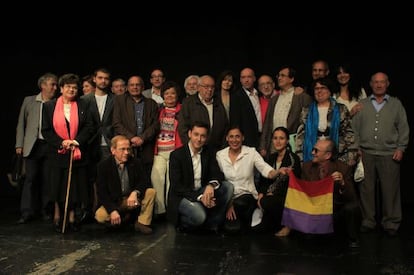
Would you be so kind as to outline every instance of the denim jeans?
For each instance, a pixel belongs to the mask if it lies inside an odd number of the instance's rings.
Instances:
[[[224,181],[217,190],[214,191],[214,195],[216,199],[216,206],[210,209],[205,207],[202,203],[198,201],[194,202],[189,200],[185,198],[182,199],[178,207],[178,209],[180,216],[180,225],[184,228],[188,229],[192,229],[198,227],[203,226],[208,229],[216,229],[222,225],[225,219],[225,214],[227,209],[228,203],[232,197],[234,188],[232,184]],[[199,194],[203,194],[205,187],[199,188]]]

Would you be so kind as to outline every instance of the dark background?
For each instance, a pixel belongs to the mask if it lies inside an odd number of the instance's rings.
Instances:
[[[98,67],[107,67],[112,73],[112,79],[122,76],[125,80],[132,74],[139,74],[145,79],[148,88],[151,70],[160,67],[168,78],[182,84],[188,74],[210,74],[216,77],[223,69],[230,69],[238,73],[243,68],[248,66],[253,68],[258,76],[265,73],[275,76],[281,66],[290,65],[298,70],[297,84],[308,84],[311,76],[311,63],[317,59],[326,59],[333,70],[336,64],[344,62],[351,64],[356,75],[367,89],[371,75],[379,70],[389,74],[391,94],[400,98],[406,108],[410,126],[412,122],[413,109],[410,104],[412,85],[414,56],[412,52],[414,44],[409,37],[397,35],[396,30],[386,22],[381,24],[375,21],[352,27],[347,23],[340,25],[334,21],[323,21],[317,16],[309,18],[309,23],[285,24],[279,22],[277,16],[266,22],[257,17],[247,23],[243,20],[232,20],[227,16],[216,16],[212,13],[207,21],[205,16],[183,23],[176,23],[177,18],[159,18],[166,23],[148,23],[144,20],[136,19],[119,26],[105,24],[105,20],[90,22],[81,26],[70,25],[62,26],[53,21],[42,23],[31,21],[24,26],[4,29],[0,56],[3,69],[3,105],[1,109],[3,146],[0,194],[8,196],[16,195],[16,190],[10,187],[5,176],[10,164],[10,159],[14,150],[15,130],[20,106],[25,96],[38,93],[37,82],[38,77],[46,72],[52,72],[58,75],[69,72],[77,73],[81,76],[91,73]],[[414,159],[411,141],[402,164],[402,178],[410,177],[409,165]],[[403,202],[412,202],[413,185],[410,180],[401,180]],[[323,25],[317,27],[314,20]],[[399,33],[405,31],[399,28]]]

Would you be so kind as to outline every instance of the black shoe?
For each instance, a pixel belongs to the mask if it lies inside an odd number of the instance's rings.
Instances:
[[[104,223],[104,226],[105,232],[109,233],[120,232],[121,228],[122,228],[121,225],[113,225],[109,222],[105,222],[107,223]]]
[[[137,222],[134,224],[134,228],[136,232],[139,232],[146,235],[152,234],[153,232],[152,228],[148,225],[145,225],[139,222]]]
[[[209,227],[202,227],[198,229],[198,232],[202,233],[200,234],[209,235],[220,235],[221,233],[220,229],[216,226],[211,226]]]
[[[159,214],[155,214],[153,218],[153,221],[156,222],[161,222],[166,221],[166,213],[163,213]]]
[[[361,226],[360,228],[360,232],[363,233],[367,233],[372,232],[376,229],[369,227],[365,226]]]
[[[17,222],[17,224],[25,224],[29,222],[30,221],[30,217],[28,216],[22,216]]]
[[[77,222],[71,222],[69,223],[69,227],[68,229],[73,232],[77,232],[80,231],[80,224]]]
[[[237,219],[235,220],[226,220],[223,228],[226,233],[231,234],[235,234],[240,233],[241,229],[241,224],[239,220]]]
[[[181,226],[177,226],[176,229],[177,232],[180,233],[185,234],[192,233],[196,230],[194,228],[190,228],[186,227],[179,225]]]
[[[59,219],[59,221],[55,221],[53,224],[54,230],[55,232],[60,233],[62,232],[62,223]]]
[[[348,247],[353,249],[361,247],[360,246],[360,244],[358,239],[350,239],[348,245]]]
[[[51,221],[52,218],[51,215],[50,215],[46,213],[42,213],[41,216],[41,220],[46,221]]]
[[[397,235],[397,230],[393,229],[386,229],[384,230],[387,236],[392,237],[396,237]]]

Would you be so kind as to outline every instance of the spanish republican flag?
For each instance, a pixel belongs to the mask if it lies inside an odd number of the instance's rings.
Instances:
[[[307,181],[296,178],[294,174],[290,171],[289,178],[289,184],[285,202],[285,206],[282,218],[282,224],[292,229],[306,233],[317,234],[325,234],[333,232],[333,197],[334,183],[332,177],[329,176],[321,180],[315,181]]]

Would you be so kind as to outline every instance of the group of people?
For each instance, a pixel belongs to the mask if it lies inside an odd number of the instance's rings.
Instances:
[[[109,91],[111,73],[105,68],[96,69],[92,77],[94,92],[82,95],[78,92],[80,80],[76,74],[66,74],[59,77],[49,73],[39,77],[40,94],[24,98],[20,112],[16,137],[16,152],[24,155],[26,162],[26,176],[22,191],[20,223],[25,223],[35,216],[37,209],[46,219],[48,206],[52,208],[53,223],[56,231],[62,232],[67,217],[69,230],[78,231],[80,226],[75,210],[90,211],[97,222],[115,227],[133,220],[136,230],[144,234],[152,233],[152,220],[166,218],[181,231],[193,231],[201,228],[215,232],[272,232],[279,237],[289,236],[291,230],[282,220],[290,173],[309,182],[332,177],[334,184],[333,202],[335,230],[345,229],[352,247],[358,246],[359,232],[369,232],[377,227],[375,190],[377,181],[381,188],[382,214],[381,226],[388,235],[395,236],[402,219],[400,195],[400,163],[409,140],[409,128],[404,107],[398,99],[390,95],[388,75],[381,72],[373,74],[370,81],[372,94],[368,96],[362,87],[353,84],[349,67],[345,65],[338,66],[336,81],[330,78],[328,64],[322,60],[313,62],[312,73],[313,80],[310,86],[295,86],[296,69],[288,66],[281,68],[276,76],[277,85],[269,75],[259,76],[258,91],[255,87],[256,77],[253,68],[243,68],[240,73],[240,86],[236,82],[236,75],[228,70],[222,72],[217,79],[209,75],[191,75],[185,80],[184,93],[175,81],[167,80],[162,69],[152,70],[150,78],[151,88],[145,90],[143,78],[137,75],[131,76],[126,83],[126,92],[115,94]],[[361,158],[365,171],[365,181],[357,186],[353,180],[355,165]],[[252,216],[257,208],[263,213],[261,223],[252,227]],[[36,205],[39,194],[41,205]],[[60,97],[55,94],[59,87]]]

